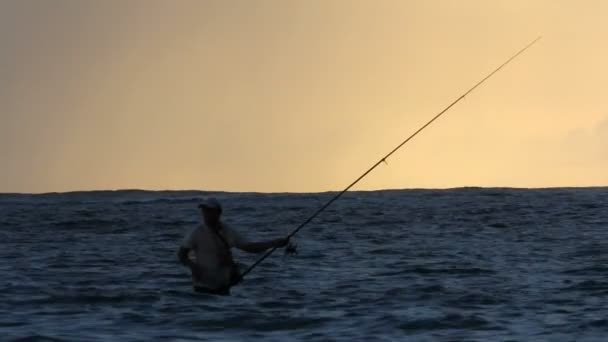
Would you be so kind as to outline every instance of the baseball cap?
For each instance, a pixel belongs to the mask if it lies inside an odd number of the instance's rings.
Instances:
[[[202,209],[204,208],[222,210],[222,207],[219,201],[215,198],[209,198],[204,200],[197,206]]]

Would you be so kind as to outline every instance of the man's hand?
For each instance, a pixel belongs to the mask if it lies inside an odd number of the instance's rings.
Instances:
[[[179,262],[186,266],[190,267],[192,262],[189,258],[188,254],[189,254],[190,249],[184,247],[180,247],[180,248],[177,254]]]
[[[274,247],[279,248],[285,247],[289,242],[289,238],[280,238],[275,240],[274,241]]]

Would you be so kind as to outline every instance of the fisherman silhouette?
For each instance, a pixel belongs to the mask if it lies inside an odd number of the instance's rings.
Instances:
[[[235,285],[242,279],[238,265],[234,260],[231,249],[235,247],[248,253],[260,253],[272,248],[279,248],[288,246],[289,238],[282,238],[258,242],[251,242],[228,225],[221,221],[222,207],[219,201],[213,197],[205,201],[198,206],[201,211],[203,222],[191,231],[184,239],[178,253],[178,259],[184,265],[190,268],[192,274],[193,288],[197,292],[225,295],[230,294],[230,288]],[[296,248],[292,245],[290,251]]]

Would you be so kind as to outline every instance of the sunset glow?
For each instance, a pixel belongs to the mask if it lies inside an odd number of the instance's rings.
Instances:
[[[37,192],[129,188],[246,191],[318,191],[342,189],[370,165],[532,39],[540,35],[545,38],[460,103],[358,185],[357,189],[480,186],[534,187],[608,185],[608,20],[608,1],[481,1],[322,1],[174,1],[134,0],[126,1],[0,1],[0,163],[0,192]]]

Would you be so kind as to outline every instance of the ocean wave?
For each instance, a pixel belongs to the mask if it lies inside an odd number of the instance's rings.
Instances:
[[[282,194],[125,191],[35,195],[0,195],[0,272],[0,327],[6,340],[21,338],[33,341],[54,338],[73,341],[148,340],[262,340],[283,341],[311,340],[473,340],[604,340],[608,312],[604,300],[608,294],[606,250],[608,213],[601,205],[608,203],[608,188],[584,189],[543,189],[539,190],[466,188],[446,190],[404,190],[349,193],[297,234],[299,254],[288,258],[279,250],[260,264],[227,298],[193,293],[189,271],[178,263],[175,253],[184,235],[201,220],[195,205],[199,198],[214,194],[224,203],[226,220],[253,242],[282,236],[302,222],[336,192],[316,194]],[[241,264],[251,265],[262,256],[238,252],[235,256]]]

